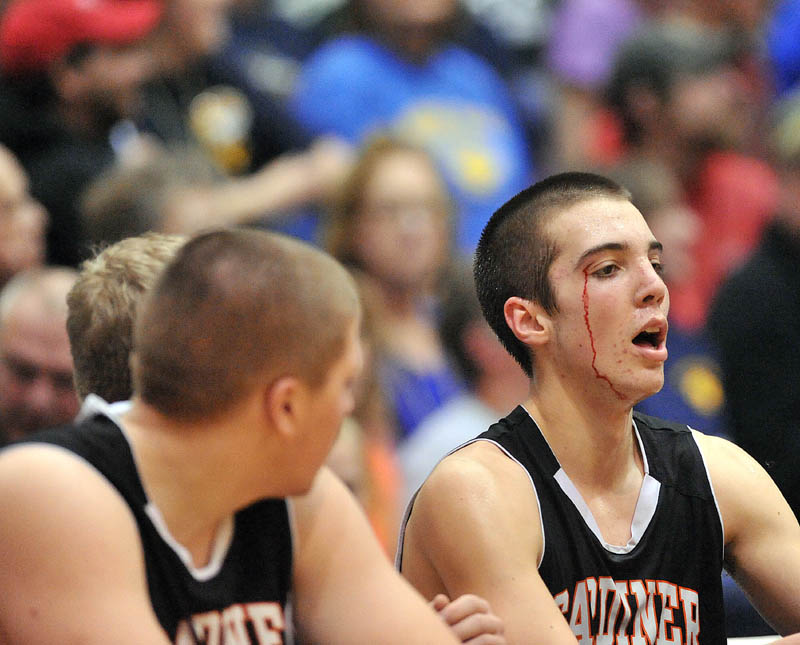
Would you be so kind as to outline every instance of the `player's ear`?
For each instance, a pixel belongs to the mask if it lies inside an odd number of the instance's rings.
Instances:
[[[285,438],[289,438],[295,434],[299,421],[299,416],[302,411],[302,385],[299,379],[293,376],[283,376],[274,381],[265,391],[264,398],[265,412],[272,428]]]
[[[507,324],[518,340],[531,347],[537,347],[543,345],[549,340],[552,330],[551,318],[541,305],[530,300],[514,296],[507,299],[504,305],[504,316]]]

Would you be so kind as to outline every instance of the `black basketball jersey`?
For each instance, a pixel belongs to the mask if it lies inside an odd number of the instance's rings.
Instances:
[[[610,645],[649,645],[657,642],[690,645],[726,644],[721,576],[723,555],[723,527],[705,464],[689,427],[634,413],[634,424],[644,462],[645,475],[631,528],[632,536],[628,544],[622,546],[606,544],[587,505],[558,462],[537,425],[524,408],[519,407],[475,439],[493,442],[528,472],[539,505],[543,537],[543,551],[539,565],[540,574],[578,640]]]
[[[178,645],[216,644],[221,645],[279,644],[290,640],[291,632],[289,604],[292,575],[292,539],[287,501],[283,499],[269,499],[257,502],[237,513],[226,535],[220,538],[209,566],[195,570],[184,548],[173,540],[155,507],[147,499],[127,440],[115,422],[103,414],[92,414],[76,425],[44,431],[29,438],[24,442],[45,442],[63,447],[77,454],[97,469],[119,492],[129,505],[137,523],[143,549],[151,604],[161,625],[172,641]],[[188,622],[190,616],[194,629],[193,635]]]

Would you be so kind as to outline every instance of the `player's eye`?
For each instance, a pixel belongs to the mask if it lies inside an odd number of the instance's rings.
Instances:
[[[664,267],[663,263],[659,260],[652,260],[651,263],[655,271],[659,276],[663,276],[664,268]]]
[[[620,269],[616,264],[607,264],[596,270],[593,274],[594,275],[601,278],[611,277],[613,275]]]

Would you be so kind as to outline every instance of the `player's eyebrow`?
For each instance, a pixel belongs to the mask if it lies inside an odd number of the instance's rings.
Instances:
[[[579,268],[586,259],[595,254],[605,251],[625,251],[629,250],[630,246],[627,242],[609,242],[597,245],[586,250],[580,257],[575,264],[575,269]],[[648,249],[648,253],[654,251],[663,252],[663,245],[659,242],[654,240],[650,242]]]
[[[595,254],[605,251],[625,251],[629,249],[628,243],[612,242],[607,243],[600,244],[586,250],[579,258],[575,264],[576,269],[582,265],[586,259]]]

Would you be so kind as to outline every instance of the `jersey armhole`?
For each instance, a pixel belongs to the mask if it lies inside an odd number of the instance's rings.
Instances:
[[[711,477],[703,450],[696,437],[696,432],[693,428],[689,427],[692,439],[697,447],[706,475],[707,479],[719,520],[722,540],[720,545],[721,547],[723,562],[725,557],[725,528],[723,519],[715,491],[713,481]]]
[[[484,441],[492,444],[500,450],[510,459],[520,467],[525,474],[532,488],[536,501],[539,520],[539,526],[541,534],[542,544],[541,554],[537,563],[537,568],[541,567],[545,555],[546,541],[544,526],[544,521],[541,504],[536,486],[530,473],[525,466],[500,444],[492,439],[482,438],[478,438],[473,441]]]
[[[522,469],[529,481],[536,500],[542,543],[541,553],[537,564],[537,568],[541,567],[545,553],[546,541],[542,514],[541,509],[541,505],[535,484],[528,470],[512,455],[502,446],[494,440],[483,438],[477,438],[460,445],[445,456],[447,456],[466,446],[479,441],[483,441],[493,444]],[[404,513],[400,527],[397,546],[395,556],[395,567],[398,572],[402,572],[402,566],[403,550],[406,528],[412,512],[414,503],[420,489],[418,489],[411,498]]]

